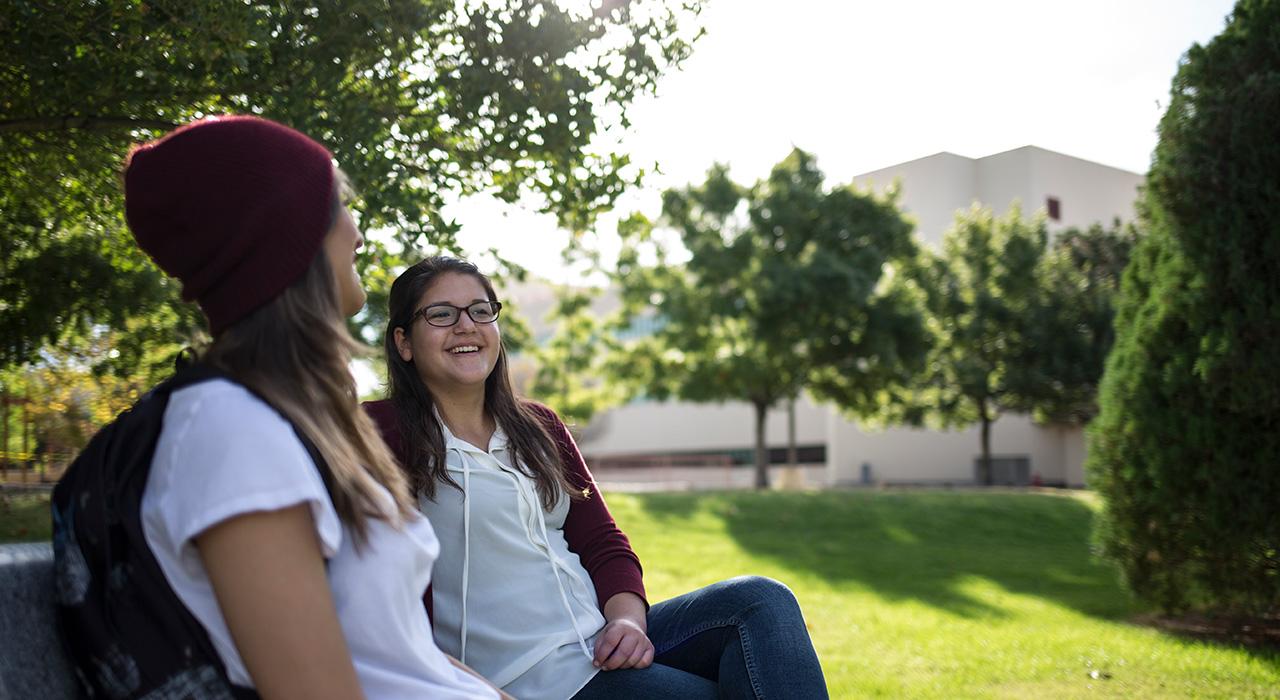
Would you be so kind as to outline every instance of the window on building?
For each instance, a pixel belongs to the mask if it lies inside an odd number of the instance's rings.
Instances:
[[[1025,486],[1031,483],[1030,457],[1021,455],[997,456],[993,455],[991,459],[991,481],[992,485],[1011,486]],[[982,483],[981,457],[977,455],[974,459],[975,482]]]
[[[1061,220],[1061,207],[1060,200],[1056,197],[1051,196],[1046,198],[1046,206],[1049,219],[1056,222]]]

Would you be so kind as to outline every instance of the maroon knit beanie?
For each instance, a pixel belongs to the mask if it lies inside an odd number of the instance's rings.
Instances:
[[[159,139],[136,147],[127,157],[124,174],[126,219],[138,244],[163,271],[183,282],[182,298],[197,301],[205,313],[214,336],[274,298],[303,275],[319,251],[331,223],[334,192],[334,171],[330,153],[323,146],[289,127],[255,116],[213,117],[188,124]]]

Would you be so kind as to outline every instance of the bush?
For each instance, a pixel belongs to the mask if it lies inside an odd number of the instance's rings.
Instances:
[[[1145,190],[1144,217],[1150,233],[1138,245],[1125,276],[1117,311],[1116,340],[1101,387],[1101,411],[1090,430],[1089,478],[1106,501],[1098,536],[1105,554],[1119,563],[1131,590],[1169,610],[1208,606],[1255,612],[1280,608],[1280,338],[1280,144],[1275,137],[1280,115],[1280,1],[1240,0],[1222,33],[1206,46],[1192,46],[1173,81],[1170,106],[1159,127],[1159,141]]]

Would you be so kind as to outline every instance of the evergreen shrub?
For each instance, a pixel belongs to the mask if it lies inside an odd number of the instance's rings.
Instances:
[[[1100,389],[1100,414],[1090,428],[1088,475],[1106,503],[1097,535],[1105,555],[1118,563],[1132,591],[1168,610],[1209,607],[1250,613],[1280,610],[1280,137],[1280,0],[1240,0],[1219,37],[1188,50],[1175,77],[1141,207],[1149,233],[1141,240],[1125,273],[1116,317],[1116,340]]]

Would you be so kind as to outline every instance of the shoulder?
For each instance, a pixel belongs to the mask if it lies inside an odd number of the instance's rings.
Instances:
[[[362,403],[362,408],[366,413],[384,433],[396,427],[397,419],[396,410],[394,404],[388,399],[382,399],[373,401],[366,401]]]
[[[382,400],[368,401],[362,403],[362,408],[374,423],[383,439],[399,457],[401,450],[401,436],[397,410],[393,402],[387,398]]]
[[[154,523],[161,523],[174,548],[220,521],[248,512],[276,510],[301,503],[310,503],[324,550],[332,554],[340,541],[340,527],[321,475],[292,425],[285,417],[245,387],[228,380],[213,379],[178,389],[171,395],[148,477],[144,507]]]
[[[221,460],[228,469],[232,464],[238,469],[248,464],[261,464],[266,460],[303,465],[310,469],[311,460],[292,424],[278,411],[245,387],[227,379],[212,379],[173,391],[166,408],[160,438],[161,447],[156,450],[180,462],[205,463]]]
[[[523,405],[540,420],[559,452],[566,471],[580,481],[590,481],[590,475],[576,443],[570,430],[554,410],[540,403],[524,399]]]
[[[538,420],[552,440],[556,440],[557,447],[563,449],[568,445],[573,445],[573,435],[557,412],[548,406],[529,399],[521,399],[521,403]]]
[[[176,390],[171,395],[166,413],[166,425],[182,426],[185,430],[216,436],[262,439],[278,434],[293,437],[292,426],[281,414],[245,387],[226,379],[213,379]]]
[[[564,426],[563,422],[555,411],[549,407],[539,402],[527,399],[520,399],[522,406],[531,412],[542,422],[547,425]]]

